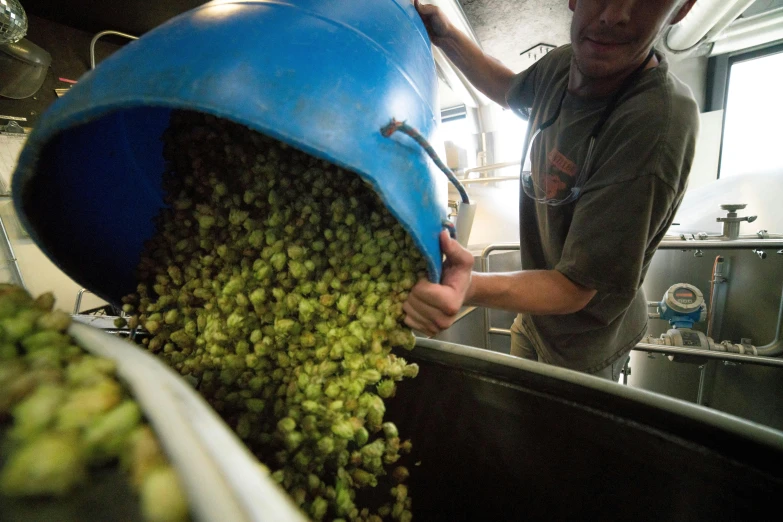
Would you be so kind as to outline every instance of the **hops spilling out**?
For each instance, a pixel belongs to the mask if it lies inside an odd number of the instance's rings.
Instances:
[[[43,294],[35,301],[24,289],[2,283],[0,287],[0,430],[5,432],[5,440],[0,441],[0,495],[19,497],[67,496],[79,487],[84,487],[92,469],[119,462],[128,473],[130,484],[140,493],[141,511],[148,522],[175,522],[189,519],[187,503],[175,472],[170,466],[151,429],[143,420],[140,408],[116,378],[114,361],[93,356],[85,352],[67,332],[71,319],[67,313],[52,309],[54,302],[53,294]]]
[[[176,112],[166,133],[164,154],[168,165],[163,181],[168,207],[157,217],[157,235],[148,242],[140,263],[138,292],[123,299],[130,326],[142,325],[150,334],[144,344],[187,378],[240,436],[302,509],[314,519],[379,520],[411,520],[411,502],[404,483],[409,471],[396,464],[401,454],[410,451],[411,442],[402,440],[395,425],[384,418],[384,400],[394,396],[399,380],[417,375],[418,367],[391,353],[393,348],[413,348],[414,337],[402,322],[402,303],[417,279],[424,275],[425,265],[411,239],[361,178],[242,126],[197,113]],[[390,501],[374,513],[356,503],[356,490],[377,486],[382,478],[391,490]]]

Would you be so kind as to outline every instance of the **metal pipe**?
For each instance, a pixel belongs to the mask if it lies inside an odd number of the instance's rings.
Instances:
[[[482,272],[487,273],[489,272],[489,255],[495,251],[511,251],[520,250],[520,243],[499,243],[497,244],[492,244],[483,249],[480,259],[480,267]],[[490,310],[488,307],[484,307],[484,324],[485,328],[484,339],[484,347],[490,350],[491,340],[490,334],[498,332],[493,332],[493,330],[503,330],[501,329],[493,329],[490,324]],[[508,334],[510,337],[510,330],[508,330]]]
[[[725,282],[725,279],[722,274],[724,261],[723,257],[719,255],[715,259],[713,266],[710,287],[709,306],[707,322],[707,336],[712,338],[714,324],[715,310],[716,294],[718,289],[717,285]]]
[[[779,249],[783,248],[783,238],[758,239],[745,239],[741,238],[732,240],[726,239],[674,239],[673,236],[667,236],[658,246],[658,250],[683,250],[706,249],[725,249],[738,250],[747,249],[751,250],[756,249]],[[490,245],[484,249],[482,255],[486,255],[490,252],[497,250],[519,250],[519,244],[507,243],[499,243]]]
[[[90,291],[85,288],[83,288],[78,291],[77,296],[74,307],[73,315],[78,315],[80,312],[80,310],[83,294]]]
[[[703,350],[681,347],[639,343],[631,350],[642,351],[651,353],[674,354],[679,354],[702,357],[711,359],[742,363],[763,365],[764,366],[783,367],[783,359],[765,356],[756,356],[737,354],[726,352]],[[489,328],[486,334],[493,334],[497,335],[510,336],[511,332],[509,329]]]
[[[521,165],[519,161],[514,161],[512,162],[504,162],[466,169],[458,172],[458,174],[465,175],[472,173],[482,173],[509,167]]]
[[[487,329],[487,333],[489,334],[493,334],[505,336],[511,336],[511,330],[509,329],[495,328],[491,327]]]
[[[738,20],[715,39],[709,52],[709,56],[715,56],[753,47],[775,41],[783,38],[783,8],[777,8],[755,16]]]
[[[124,33],[116,31],[111,30],[108,30],[97,33],[92,39],[90,45],[90,61],[91,69],[95,69],[95,45],[98,40],[102,37],[108,35],[114,35],[126,38],[132,40],[137,40],[138,37]]]
[[[520,176],[516,175],[514,176],[503,176],[489,177],[479,178],[461,179],[461,182],[466,185],[468,184],[479,183],[497,182],[506,181],[518,181]]]
[[[724,27],[742,13],[754,0],[702,0],[694,5],[690,13],[679,23],[671,27],[662,40],[666,47],[675,53],[688,51],[703,42],[708,34],[720,24]]]
[[[26,289],[26,285],[23,277],[21,271],[13,246],[4,223],[4,220],[0,216],[0,228],[2,233],[9,258],[8,263],[13,264],[14,274],[20,286]]]
[[[783,354],[783,292],[782,290],[776,328],[776,332],[773,341],[766,345],[758,347],[756,347],[757,353],[762,356],[777,356]]]
[[[651,353],[672,354],[678,354],[701,357],[709,359],[728,361],[738,363],[744,363],[783,368],[783,359],[768,357],[737,354],[731,353],[671,346],[655,345],[640,343],[633,348],[633,350]]]
[[[658,250],[683,250],[706,249],[730,249],[734,250],[745,249],[768,249],[783,248],[783,240],[777,239],[757,239],[715,240],[708,239],[706,240],[690,239],[686,240],[680,239],[679,240],[665,239],[658,246]]]

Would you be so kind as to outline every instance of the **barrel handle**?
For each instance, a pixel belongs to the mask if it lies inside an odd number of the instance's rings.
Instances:
[[[463,203],[470,204],[470,199],[465,188],[450,169],[442,162],[433,148],[428,142],[417,130],[410,126],[405,122],[400,122],[393,118],[390,123],[380,129],[381,133],[384,137],[389,137],[398,130],[412,137],[424,150],[455,187],[459,193]]]
[[[448,220],[443,220],[442,223],[443,227],[448,230],[449,234],[452,239],[456,239],[456,229],[455,224]]]

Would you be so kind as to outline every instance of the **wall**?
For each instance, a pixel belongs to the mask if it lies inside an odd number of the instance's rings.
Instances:
[[[675,57],[669,57],[669,70],[673,74],[690,88],[698,104],[701,111],[705,110],[707,83],[707,75],[708,57],[697,57],[679,58]]]
[[[14,216],[10,202],[6,202],[0,212],[5,223],[27,288],[31,294],[36,295],[49,291],[53,292],[57,301],[57,307],[70,312],[73,308],[77,294],[82,287],[57,268],[31,240],[23,236]],[[83,299],[81,309],[87,310],[101,306],[106,303],[91,294],[86,294]],[[10,265],[5,268],[0,274],[0,280],[11,281]]]

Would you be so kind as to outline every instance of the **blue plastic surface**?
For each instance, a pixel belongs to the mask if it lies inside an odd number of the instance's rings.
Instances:
[[[660,316],[660,318],[669,322],[672,328],[689,329],[702,320],[702,316],[705,314],[706,306],[704,303],[695,311],[687,313],[677,311],[669,307],[664,299],[658,305],[658,309]]]
[[[196,110],[233,120],[353,171],[372,184],[392,213],[401,221],[427,259],[430,279],[440,279],[441,259],[438,237],[446,214],[445,201],[439,203],[435,177],[442,176],[415,142],[404,134],[383,138],[379,130],[393,118],[406,121],[431,140],[438,124],[436,75],[426,31],[408,0],[299,0],[289,3],[278,1],[213,2],[180,15],[117,52],[89,73],[43,115],[24,148],[13,182],[15,206],[23,224],[46,254],[73,279],[113,303],[136,288],[134,274],[144,242],[155,232],[152,220],[163,205],[160,180],[163,169],[161,137],[173,108]]]

